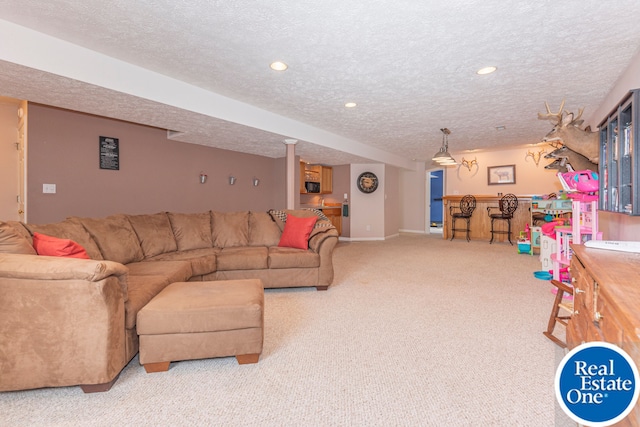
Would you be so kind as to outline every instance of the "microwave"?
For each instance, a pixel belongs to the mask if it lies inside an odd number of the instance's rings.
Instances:
[[[306,183],[305,181],[305,186],[307,193],[320,193],[320,184],[319,182],[315,182],[307,181]]]

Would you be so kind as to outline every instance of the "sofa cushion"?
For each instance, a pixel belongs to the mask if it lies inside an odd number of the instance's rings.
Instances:
[[[32,245],[32,235],[25,223],[19,221],[15,221],[9,220],[10,221],[5,221],[5,223],[12,227],[17,234],[24,237],[28,240],[30,245]]]
[[[5,222],[0,222],[0,253],[36,255],[36,251],[30,243],[27,238],[22,235],[11,225]]]
[[[250,212],[249,217],[249,246],[277,246],[280,240],[281,231],[276,223],[271,216],[266,212]]]
[[[137,236],[144,254],[146,258],[169,252],[173,252],[177,250],[177,245],[169,219],[166,213],[159,213],[155,214],[129,215],[128,218]]]
[[[129,284],[129,299],[125,305],[125,327],[130,330],[136,326],[136,318],[140,310],[169,284],[175,282],[183,282],[191,277],[191,264],[185,261],[143,261],[126,264],[129,271],[128,286]]]
[[[53,256],[84,259],[90,259],[85,249],[77,243],[69,239],[63,239],[42,234],[35,231],[33,235],[33,247],[36,251],[38,255]]]
[[[316,216],[305,218],[301,218],[288,214],[286,223],[280,240],[277,246],[284,247],[288,247],[302,249],[307,249],[309,237],[317,220]]]
[[[125,328],[130,329],[135,328],[137,315],[138,311],[144,307],[148,302],[167,286],[170,284],[169,280],[166,276],[160,275],[140,275],[136,276],[130,275],[128,278],[128,299],[125,305]]]
[[[174,213],[169,212],[168,215],[177,245],[179,251],[194,249],[207,248],[213,247],[211,235],[211,221],[209,212],[192,214]]]
[[[222,248],[231,247],[248,246],[249,242],[249,211],[239,212],[215,212],[211,211],[212,231],[212,237],[214,246]]]
[[[173,252],[162,254],[145,260],[146,262],[161,261],[165,260],[168,261],[187,261],[191,264],[192,276],[201,276],[215,272],[217,267],[217,255],[221,249],[219,248],[203,248],[199,249]]]
[[[96,243],[105,259],[118,262],[125,264],[142,260],[144,256],[137,237],[126,215],[120,214],[101,218],[77,218],[87,230]]]
[[[286,247],[269,247],[269,268],[272,269],[295,268],[315,268],[320,266],[320,255],[314,252],[308,250],[304,250]]]
[[[47,224],[27,224],[25,225],[32,235],[36,232],[50,236],[74,241],[84,248],[91,259],[100,260],[105,259],[102,254],[96,242],[77,217],[72,217],[60,222]]]
[[[220,252],[217,256],[217,271],[230,270],[241,270],[264,269],[268,268],[268,247],[230,247],[228,248],[222,248]]]
[[[161,275],[167,278],[170,283],[186,281],[192,276],[191,264],[187,261],[146,261],[131,263],[127,264],[130,276],[152,276]]]
[[[322,221],[328,221],[330,224],[330,221],[320,210],[309,208],[305,209],[292,209],[276,210],[270,209],[272,210],[267,211],[276,223],[281,231],[283,231],[287,220],[287,215],[292,215],[299,218],[318,217],[318,224]]]

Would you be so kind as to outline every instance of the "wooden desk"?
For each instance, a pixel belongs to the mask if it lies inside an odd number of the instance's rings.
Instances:
[[[470,220],[470,240],[486,240],[487,242],[491,240],[491,222],[487,212],[487,207],[492,206],[497,208],[500,197],[487,195],[473,195],[476,199],[476,208]],[[531,196],[518,196],[518,207],[511,222],[512,232],[511,240],[515,247],[520,231],[525,231],[525,225],[531,222],[530,214],[531,200]],[[447,239],[451,238],[451,219],[449,206],[454,205],[458,205],[463,195],[443,196],[444,213],[443,218],[443,238]],[[493,242],[508,242],[507,235],[496,234]],[[506,221],[497,221],[495,227],[506,230]],[[456,239],[460,238],[464,239],[465,233],[459,231],[456,235]]]
[[[573,348],[583,342],[604,341],[617,345],[626,351],[634,361],[636,366],[640,366],[640,313],[638,309],[640,305],[640,288],[637,283],[640,272],[640,254],[587,248],[582,245],[571,245],[574,251],[570,268],[574,290],[574,310],[566,329],[566,341],[569,348]],[[630,414],[615,426],[640,426],[640,402]]]

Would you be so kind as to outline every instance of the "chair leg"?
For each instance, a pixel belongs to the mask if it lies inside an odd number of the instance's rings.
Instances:
[[[453,240],[455,236],[455,226],[456,218],[452,216],[451,221],[451,239],[449,240]]]
[[[492,217],[491,222],[491,228],[490,233],[491,231],[491,238],[490,243],[491,245],[494,239],[494,220]]]
[[[549,320],[547,330],[543,332],[543,334],[561,347],[566,349],[566,343],[565,343],[553,335],[553,332],[555,328],[557,321],[560,308],[560,304],[564,294],[564,290],[558,289],[555,297],[554,302],[553,308]]]
[[[514,245],[513,244],[511,240],[511,219],[507,219],[508,227],[508,240],[510,244],[510,245]]]
[[[466,221],[466,238],[469,243],[470,241],[470,218],[467,218]]]

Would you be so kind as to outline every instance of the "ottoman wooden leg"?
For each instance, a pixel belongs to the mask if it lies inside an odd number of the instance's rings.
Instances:
[[[163,372],[168,370],[169,366],[171,362],[167,361],[168,362],[164,362],[148,363],[143,365],[147,373]]]
[[[237,360],[238,364],[250,364],[257,363],[259,359],[260,354],[258,353],[259,354],[255,354],[237,355],[235,356]]]

